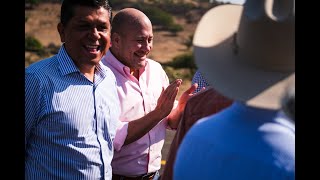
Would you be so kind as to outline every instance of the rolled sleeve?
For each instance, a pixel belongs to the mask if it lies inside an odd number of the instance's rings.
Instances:
[[[121,120],[118,126],[114,141],[114,148],[116,151],[120,151],[120,150],[124,144],[126,138],[128,133],[128,122],[121,122]]]

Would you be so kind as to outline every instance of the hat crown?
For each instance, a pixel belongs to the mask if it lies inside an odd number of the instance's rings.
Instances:
[[[285,21],[285,20],[294,18],[295,12],[295,1],[293,0],[246,0],[246,1],[244,5],[244,13],[247,17],[252,18],[256,18],[256,19],[265,17],[271,19],[275,21]]]
[[[244,5],[243,11],[240,22],[238,31],[236,35],[236,45],[238,54],[240,58],[247,63],[268,70],[272,70],[284,72],[294,71],[295,65],[294,59],[295,45],[295,19],[294,0],[247,0]]]
[[[208,82],[219,92],[229,98],[240,101],[253,106],[271,109],[276,109],[280,108],[280,99],[287,82],[295,79],[295,8],[294,0],[248,0],[242,5],[231,4],[218,6],[211,9],[201,18],[196,29],[193,40],[193,46],[195,61],[199,69],[205,77]]]

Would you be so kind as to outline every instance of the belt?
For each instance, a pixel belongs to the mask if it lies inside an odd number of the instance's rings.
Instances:
[[[154,176],[157,173],[155,172],[151,172],[153,173],[148,173],[143,175],[132,177],[125,176],[121,175],[115,174],[112,175],[112,180],[152,180]]]

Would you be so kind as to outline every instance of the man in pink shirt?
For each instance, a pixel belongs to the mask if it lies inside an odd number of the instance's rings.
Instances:
[[[139,10],[132,8],[125,8],[117,13],[114,18],[112,23],[111,38],[112,46],[103,59],[101,61],[114,72],[117,80],[117,88],[121,109],[120,121],[124,123],[119,127],[114,141],[115,152],[112,162],[113,180],[122,179],[156,179],[159,175],[158,171],[161,166],[161,152],[164,142],[166,129],[177,129],[181,115],[185,107],[186,102],[191,96],[197,85],[193,85],[181,95],[179,101],[175,100],[180,85],[183,81],[179,78],[169,85],[169,80],[161,65],[157,62],[146,57],[152,49],[153,37],[152,24],[148,17]]]

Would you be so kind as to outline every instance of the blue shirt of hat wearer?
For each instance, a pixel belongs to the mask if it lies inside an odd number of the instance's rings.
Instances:
[[[236,101],[228,108],[217,114],[206,117],[200,120],[189,130],[181,144],[177,154],[176,161],[174,167],[174,180],[202,179],[245,180],[282,180],[295,179],[295,125],[290,121],[283,114],[276,110],[270,110],[251,107]]]
[[[120,110],[119,102],[116,90],[116,81],[114,75],[110,69],[100,63],[96,66],[94,78],[94,83],[87,79],[78,69],[66,52],[63,45],[57,55],[30,65],[25,71],[25,179],[111,179],[112,175],[111,163],[114,149],[113,144],[113,140],[115,136]]]

